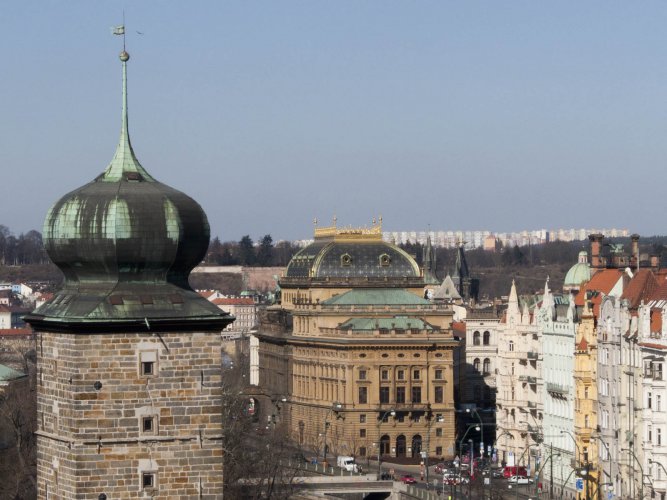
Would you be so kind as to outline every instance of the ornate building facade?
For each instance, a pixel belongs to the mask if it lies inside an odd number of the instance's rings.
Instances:
[[[543,384],[541,370],[541,340],[536,316],[538,308],[531,312],[526,302],[521,312],[516,286],[513,281],[510,293],[506,314],[498,329],[498,372],[496,378],[497,395],[496,400],[497,411],[496,416],[497,427],[496,432],[498,459],[509,465],[530,465],[538,455],[538,449],[542,439],[542,394]]]
[[[65,283],[52,299],[27,316],[37,336],[37,477],[39,498],[60,499],[104,498],[222,498],[223,474],[220,331],[234,319],[188,287],[188,274],[206,253],[210,229],[203,209],[186,195],[155,180],[139,163],[130,144],[127,114],[127,51],[120,54],[123,71],[123,104],[121,138],[114,157],[107,169],[91,182],[63,197],[49,210],[44,225],[44,244],[51,259],[64,272]]]
[[[332,227],[316,229],[314,241],[293,258],[280,282],[282,303],[266,310],[256,335],[259,340],[260,387],[275,400],[288,399],[282,410],[295,443],[329,456],[342,454],[360,457],[375,455],[419,459],[422,452],[432,457],[453,457],[455,453],[454,352],[459,346],[451,331],[452,311],[450,305],[432,303],[425,299],[423,275],[413,258],[394,245],[382,241],[381,229],[378,225],[366,230]]]

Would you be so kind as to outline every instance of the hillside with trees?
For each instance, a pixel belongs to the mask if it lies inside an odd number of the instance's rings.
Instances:
[[[590,251],[588,241],[566,242],[557,241],[546,244],[504,248],[500,245],[494,252],[481,249],[470,250],[465,252],[471,275],[480,279],[480,296],[493,298],[508,294],[513,278],[523,294],[541,290],[548,275],[553,290],[559,290],[570,267],[576,262],[580,250]],[[0,281],[11,282],[49,281],[55,288],[62,280],[62,274],[49,260],[42,246],[42,236],[38,231],[32,230],[15,236],[7,226],[0,225]],[[211,241],[203,263],[210,265],[256,267],[285,267],[300,248],[292,242],[282,241],[275,243],[271,234],[260,236],[255,242],[250,235],[245,235],[238,241],[222,241],[216,236]],[[222,289],[231,294],[238,293],[243,289],[243,284],[239,275],[195,276],[191,281],[193,287]],[[640,253],[647,255],[660,255],[663,266],[667,264],[665,250],[666,236],[652,236],[640,238]],[[456,259],[456,249],[436,248],[437,260],[437,275],[440,280],[453,271]],[[416,243],[400,245],[422,265],[423,245]],[[610,242],[623,245],[629,252],[630,238],[617,238]]]

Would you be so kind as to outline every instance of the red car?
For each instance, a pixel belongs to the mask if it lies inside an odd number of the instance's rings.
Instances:
[[[406,474],[400,478],[400,481],[404,483],[405,484],[414,484],[417,482],[415,478],[411,475],[410,474]]]

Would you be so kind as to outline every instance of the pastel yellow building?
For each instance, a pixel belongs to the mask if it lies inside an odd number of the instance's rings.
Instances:
[[[580,324],[577,330],[574,365],[575,408],[574,419],[574,437],[576,446],[575,463],[575,469],[578,475],[584,479],[585,490],[579,493],[577,498],[582,499],[596,498],[600,493],[598,489],[599,475],[598,470],[597,413],[597,336],[595,318],[588,301],[585,301]]]
[[[423,273],[413,258],[395,245],[382,241],[381,228],[378,223],[368,230],[332,227],[316,229],[314,241],[293,258],[280,281],[282,303],[268,309],[262,317],[259,330],[260,387],[275,399],[287,399],[282,412],[295,442],[322,455],[340,455],[398,457],[419,462],[423,452],[433,458],[455,456],[454,351],[460,344],[452,335],[451,325],[453,313],[450,305],[432,303],[425,299]]]

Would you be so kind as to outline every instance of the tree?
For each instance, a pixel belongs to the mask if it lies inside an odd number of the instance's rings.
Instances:
[[[300,248],[288,241],[280,241],[275,245],[273,253],[273,260],[271,265],[275,266],[279,266],[283,267],[288,265],[293,256],[300,250]]]
[[[239,264],[246,266],[251,266],[255,264],[256,260],[254,245],[253,241],[249,235],[245,235],[239,242],[238,249],[238,258]]]
[[[9,351],[8,344],[19,359],[18,362],[28,376],[12,383],[0,392],[0,478],[0,498],[19,500],[36,498],[36,435],[37,423],[35,351],[34,337],[18,339],[16,343],[3,344],[3,350],[5,354]]]
[[[272,260],[273,256],[273,241],[271,236],[268,234],[261,238],[256,257],[257,265],[265,267],[271,265]]]
[[[241,356],[224,369],[222,393],[223,422],[224,482],[224,496],[230,498],[265,499],[281,499],[290,497],[294,487],[293,482],[298,470],[290,460],[292,453],[285,424],[274,419],[270,421],[260,418],[257,406],[250,412],[250,398],[243,394],[248,368],[248,356]]]

